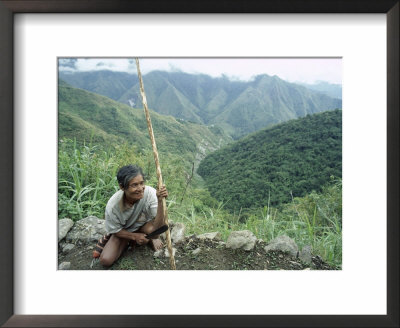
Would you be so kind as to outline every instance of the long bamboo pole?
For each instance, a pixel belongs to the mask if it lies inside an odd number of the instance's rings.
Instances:
[[[139,64],[139,60],[140,59],[136,58],[136,63],[138,75],[140,86],[140,91],[144,108],[147,124],[152,146],[156,169],[158,180],[158,188],[162,188],[163,182],[161,170],[159,162],[159,158],[156,144],[152,126],[151,120],[149,112],[147,105],[147,101],[145,93],[144,88],[142,77]],[[166,232],[167,246],[170,257],[169,257],[171,269],[176,270],[175,260],[174,257],[169,228]],[[168,224],[168,219],[166,203],[166,199],[164,197],[162,201],[164,213],[164,220],[165,224]]]

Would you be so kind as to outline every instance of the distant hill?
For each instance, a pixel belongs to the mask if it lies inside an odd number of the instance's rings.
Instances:
[[[326,82],[322,81],[319,81],[313,84],[298,83],[312,90],[314,90],[320,92],[333,98],[342,99],[342,86],[339,84],[333,84]]]
[[[248,84],[246,87],[235,100],[228,104],[222,112],[212,119],[213,124],[219,122],[229,125],[232,129],[232,135],[239,137],[243,136],[251,132],[256,131],[270,125],[327,110],[341,108],[341,101],[313,91],[301,86],[291,83],[286,82],[276,76],[261,75],[256,77],[254,81]]]
[[[143,109],[136,109],[103,96],[72,87],[60,79],[59,88],[59,139],[66,138],[75,138],[80,142],[92,140],[95,144],[112,145],[126,142],[133,145],[139,150],[151,148],[145,117]],[[159,152],[170,153],[190,157],[203,156],[207,153],[214,150],[230,141],[230,137],[220,129],[184,121],[180,121],[170,116],[164,116],[151,111],[151,119]]]
[[[193,122],[222,127],[233,137],[237,139],[247,134],[261,129],[269,125],[327,110],[333,110],[342,106],[340,99],[335,99],[302,86],[284,81],[277,76],[259,75],[251,82],[237,81],[232,81],[225,77],[215,78],[202,74],[191,74],[180,72],[153,71],[143,76],[145,90],[148,103],[156,112]],[[60,78],[75,86],[104,95],[134,107],[141,107],[141,100],[137,76],[124,73],[98,71],[96,72],[74,73],[67,73],[60,72]],[[121,83],[113,82],[121,78]],[[109,84],[106,79],[110,79]]]
[[[137,74],[131,74],[123,72],[117,72],[106,70],[100,71],[78,72],[69,72],[59,71],[59,78],[72,86],[106,96],[117,101],[132,85],[135,85],[138,81]]]
[[[314,190],[318,192],[329,181],[331,176],[342,177],[342,110],[334,110],[308,116],[276,125],[254,133],[207,156],[200,164],[198,172],[204,179],[211,194],[220,201],[227,202],[226,207],[235,210],[270,205],[277,205],[291,201],[291,196],[296,197],[303,196]]]

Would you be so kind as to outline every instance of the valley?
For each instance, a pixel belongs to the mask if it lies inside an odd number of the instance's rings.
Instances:
[[[341,118],[341,101],[305,87],[286,82],[275,76],[259,75],[252,82],[231,81],[225,77],[213,78],[206,75],[155,71],[143,77],[164,178],[170,195],[167,201],[169,215],[174,221],[185,223],[188,233],[199,234],[209,231],[219,231],[224,241],[233,230],[250,230],[260,239],[266,242],[281,234],[290,235],[301,247],[311,245],[314,253],[336,267],[341,265]],[[59,218],[68,217],[75,221],[92,214],[102,219],[107,200],[117,189],[115,174],[119,167],[128,163],[136,163],[144,168],[148,185],[156,187],[157,180],[145,118],[138,94],[137,81],[133,75],[100,72],[76,74],[60,74],[58,93],[59,177],[58,190]]]

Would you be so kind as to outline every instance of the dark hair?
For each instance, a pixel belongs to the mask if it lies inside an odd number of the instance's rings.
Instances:
[[[142,168],[136,165],[126,165],[119,169],[117,175],[117,179],[120,186],[121,186],[125,189],[129,188],[129,181],[139,175],[142,175],[143,179],[145,179],[145,177],[143,173]]]

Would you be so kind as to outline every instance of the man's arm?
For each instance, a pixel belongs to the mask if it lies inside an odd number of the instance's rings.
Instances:
[[[148,241],[148,239],[146,238],[144,233],[134,232],[130,232],[124,229],[123,229],[118,232],[114,235],[120,238],[136,241],[139,244],[147,243]]]
[[[160,227],[164,224],[165,220],[164,215],[164,204],[163,199],[168,197],[168,192],[165,186],[162,186],[156,193],[158,201],[157,213],[154,219],[155,220],[149,221],[152,223],[153,227],[154,230]]]

